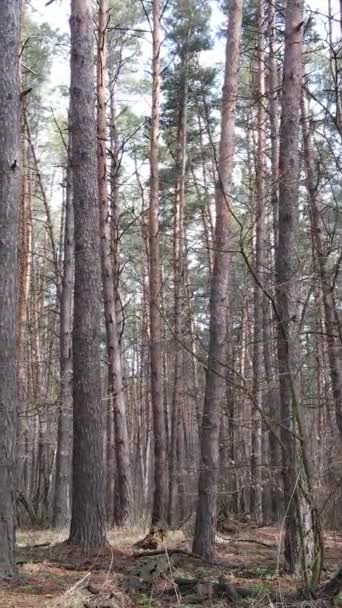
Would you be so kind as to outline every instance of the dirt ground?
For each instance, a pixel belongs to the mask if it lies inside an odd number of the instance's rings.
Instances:
[[[191,550],[191,541],[181,532],[169,533],[159,557],[138,557],[133,546],[146,532],[138,529],[113,530],[109,535],[110,546],[101,554],[84,556],[75,549],[63,544],[64,535],[48,531],[19,531],[17,555],[20,576],[15,580],[8,580],[0,583],[0,608],[142,608],[146,607],[161,608],[181,605],[185,607],[197,604],[210,606],[227,604],[228,600],[223,599],[218,602],[205,593],[182,595],[174,581],[178,578],[218,581],[222,580],[240,587],[254,587],[255,593],[253,599],[246,600],[247,606],[258,606],[271,605],[267,598],[271,592],[276,592],[281,599],[282,594],[299,587],[301,582],[282,573],[281,529],[268,527],[261,528],[243,527],[230,536],[217,536],[217,559],[212,566],[184,552]],[[327,578],[342,565],[342,534],[330,532],[326,534],[326,549],[323,578]],[[148,581],[148,588],[139,585],[142,579]],[[184,553],[173,553],[174,549],[183,549]]]

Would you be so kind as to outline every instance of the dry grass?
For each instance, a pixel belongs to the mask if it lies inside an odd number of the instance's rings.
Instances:
[[[145,536],[148,530],[147,527],[136,526],[132,527],[114,528],[108,531],[108,539],[110,544],[114,547],[122,550],[126,550],[130,551],[134,543],[141,538]]]
[[[43,608],[84,608],[84,604],[86,597],[83,591],[79,590],[75,590],[72,592],[63,594],[58,597],[48,601]]]
[[[17,530],[17,546],[35,545],[42,544],[55,544],[60,543],[67,539],[68,535],[68,530],[56,530],[52,529],[36,530],[25,529],[23,530]]]

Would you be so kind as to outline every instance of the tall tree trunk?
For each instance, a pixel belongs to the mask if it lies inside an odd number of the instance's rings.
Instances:
[[[269,480],[268,483],[269,496],[268,505],[268,510],[271,520],[274,522],[278,521],[281,512],[282,504],[281,492],[279,491],[280,481],[279,477],[280,463],[279,425],[277,424],[279,420],[279,402],[278,379],[273,353],[273,347],[274,341],[271,305],[268,295],[264,294],[263,299],[263,354],[265,370],[265,377],[267,385],[266,406],[267,407],[266,414],[269,418],[269,423],[267,431],[267,444],[269,464],[268,469]]]
[[[114,291],[115,304],[117,321],[117,328],[120,346],[123,321],[123,313],[119,287],[120,271],[120,229],[119,184],[121,159],[120,158],[120,146],[116,112],[116,91],[115,82],[113,82],[110,92],[110,143],[111,155],[110,178],[110,197],[111,221],[110,225],[111,231],[111,241],[113,269]]]
[[[152,110],[150,144],[150,195],[149,218],[149,249],[150,257],[149,261],[150,321],[150,353],[151,375],[151,395],[153,415],[154,449],[154,489],[152,515],[152,523],[156,523],[160,520],[165,518],[166,512],[166,455],[165,444],[166,438],[162,391],[161,321],[160,314],[161,296],[159,226],[159,147],[160,97],[160,49],[161,45],[160,36],[160,0],[153,0],[152,8],[153,14],[153,52],[152,69],[153,73],[152,88]]]
[[[279,91],[277,64],[275,45],[276,30],[275,25],[275,6],[274,2],[268,2],[268,83],[269,87],[268,96],[268,110],[270,125],[271,151],[271,181],[270,190],[272,214],[272,233],[269,238],[270,246],[270,265],[272,269],[272,282],[275,263],[275,255],[278,239],[279,191]],[[264,353],[265,371],[268,388],[268,411],[271,421],[272,431],[268,433],[269,439],[269,457],[274,467],[278,468],[280,460],[280,454],[278,437],[279,405],[279,387],[277,363],[272,364],[272,346],[274,342],[273,329],[274,312],[271,308],[268,296],[264,293]],[[272,480],[270,486],[272,519],[276,521],[281,511],[279,487],[280,482],[277,475],[272,474]]]
[[[186,171],[187,114],[188,84],[188,59],[185,51],[181,61],[181,70],[179,97],[177,113],[176,156],[176,176],[174,210],[173,243],[174,314],[174,375],[172,401],[171,438],[168,509],[168,523],[171,524],[177,514],[177,499],[179,487],[178,479],[182,464],[177,457],[181,452],[182,418],[181,414],[182,388],[182,373],[184,354],[181,344],[183,338],[184,326],[185,291],[184,278],[184,259],[185,255],[184,240],[185,187]]]
[[[106,409],[106,501],[107,527],[112,528],[115,524],[115,513],[114,509],[115,505],[115,444],[114,423],[113,414],[112,400],[109,400]]]
[[[303,25],[304,5],[303,0],[287,0],[285,48],[280,135],[279,168],[280,183],[279,188],[279,226],[278,245],[276,251],[276,296],[278,331],[278,350],[280,393],[282,458],[285,510],[285,557],[286,567],[289,572],[302,572],[307,588],[318,583],[322,564],[322,542],[318,512],[314,504],[311,474],[307,457],[298,395],[296,337],[296,315],[297,257],[295,225],[296,225],[299,189],[299,139],[301,96],[303,69],[302,53],[303,47]],[[298,433],[298,442],[292,431]]]
[[[18,52],[20,33],[20,0],[3,0],[0,4],[0,286],[0,462],[0,577],[14,575],[16,570],[15,549],[15,526],[16,514],[15,485],[17,381],[16,374],[16,300],[17,249],[19,210],[20,152],[19,147],[20,116],[19,93]]]
[[[214,264],[210,297],[210,329],[208,362],[201,436],[201,456],[195,531],[193,546],[193,552],[209,559],[213,557],[215,549],[216,510],[219,458],[219,427],[221,415],[221,408],[225,395],[226,327],[226,317],[229,271],[230,220],[234,143],[234,131],[239,69],[242,8],[242,0],[232,0],[230,4],[226,51],[225,80],[223,89],[221,133],[218,168],[218,183],[216,195],[216,215]]]
[[[163,322],[162,329],[162,355],[163,359],[162,364],[163,402],[163,406],[165,426],[166,453],[170,455],[171,435],[171,425],[170,421],[171,415],[169,401],[169,386],[168,382],[169,374],[169,359],[168,355],[169,351],[168,345],[169,335],[167,324]],[[162,286],[161,293],[161,312],[164,319],[166,318],[165,290]],[[161,284],[164,285],[165,281],[163,275],[163,267],[161,270]],[[148,239],[145,240],[148,250]]]
[[[294,290],[295,268],[295,210],[298,203],[298,165],[299,159],[298,140],[300,113],[300,100],[303,68],[302,63],[302,46],[303,0],[288,0],[286,14],[286,29],[280,136],[279,167],[279,207],[278,236],[276,250],[276,295],[278,318],[278,351],[280,394],[280,407],[282,454],[282,469],[286,515],[285,520],[285,562],[289,573],[300,570],[300,543],[297,516],[299,510],[296,473],[297,469],[295,440],[292,434],[294,427],[291,388],[291,381],[294,377],[295,369],[294,334]]]
[[[118,75],[116,66],[112,66],[110,61],[107,61],[109,74],[110,85],[110,148],[111,152],[110,179],[110,207],[111,211],[110,232],[111,230],[110,238],[112,262],[113,266],[114,296],[115,302],[117,331],[120,347],[120,338],[122,314],[119,292],[119,202],[118,198],[119,192],[119,175],[120,171],[119,152],[119,142],[116,113],[116,83]],[[107,525],[112,528],[115,524],[115,507],[120,515],[120,504],[115,505],[115,476],[116,472],[115,459],[115,442],[113,401],[112,398],[108,401],[107,408],[107,418],[106,459],[106,487]],[[111,72],[111,68],[115,68],[115,76]],[[109,52],[109,45],[107,45],[107,52]]]
[[[257,58],[257,74],[256,93],[258,106],[257,113],[257,144],[255,170],[256,231],[255,242],[255,276],[256,282],[254,288],[254,325],[253,348],[253,394],[255,401],[254,407],[252,406],[253,417],[252,422],[252,447],[251,470],[252,479],[251,496],[251,512],[258,523],[262,523],[263,515],[262,461],[262,422],[261,415],[263,403],[263,380],[264,374],[262,341],[263,337],[263,289],[265,281],[265,187],[265,114],[264,107],[265,85],[265,57],[264,46],[265,42],[264,27],[264,0],[259,0],[257,12],[258,35]]]
[[[117,314],[115,303],[115,294],[117,286],[115,286],[111,251],[108,197],[107,186],[107,173],[106,150],[107,135],[106,122],[106,86],[105,82],[106,74],[106,34],[108,9],[106,0],[100,0],[98,23],[97,81],[97,131],[98,187],[100,214],[101,257],[107,354],[108,362],[108,388],[110,399],[113,403],[113,410],[116,464],[116,474],[115,495],[119,504],[115,504],[115,523],[122,526],[128,519],[131,507],[132,491],[131,469],[125,400],[122,377],[121,356],[118,337]]]
[[[269,43],[268,47],[269,89],[269,108],[270,126],[271,148],[271,197],[273,224],[274,252],[277,246],[278,232],[279,200],[279,129],[278,92],[277,63],[275,47],[275,5],[271,0],[268,4],[268,39]]]
[[[73,418],[72,375],[73,371],[72,362],[72,306],[74,279],[74,213],[71,188],[72,174],[70,163],[71,142],[70,142],[67,162],[66,181],[64,240],[63,276],[62,283],[60,321],[60,406],[58,416],[58,427],[55,493],[53,515],[53,524],[57,529],[69,525],[71,512],[71,482],[72,460],[72,430]]]
[[[192,289],[190,275],[187,262],[188,258],[188,247],[186,247],[185,256],[184,275],[185,273],[185,292],[187,312],[187,319],[189,330],[191,356],[192,378],[193,399],[195,406],[195,417],[198,428],[200,432],[202,411],[201,410],[202,406],[202,402],[199,391],[199,377],[197,348],[196,337],[196,332],[192,304]],[[198,436],[194,433],[193,439],[197,445]]]
[[[285,560],[288,571],[293,572],[300,570],[300,543],[297,517],[299,508],[296,473],[297,469],[295,440],[292,434],[294,427],[291,388],[291,380],[295,372],[295,357],[293,337],[294,331],[294,283],[295,273],[294,260],[296,247],[295,242],[295,207],[298,202],[298,164],[299,160],[298,143],[300,93],[302,78],[302,32],[303,4],[302,0],[288,0],[286,16],[286,33],[280,135],[279,170],[280,183],[279,188],[279,205],[278,238],[276,253],[276,290],[278,317],[278,354],[280,385],[280,406],[282,453],[282,469],[286,515],[285,520]]]
[[[100,368],[100,271],[99,248],[99,225],[97,193],[96,130],[93,55],[93,31],[90,0],[72,0],[70,25],[71,33],[71,74],[70,105],[73,183],[75,256],[74,318],[73,327],[73,391],[74,415],[72,498],[72,512],[69,542],[84,547],[100,547],[106,542],[104,465],[103,452],[103,423]]]
[[[24,493],[27,477],[27,459],[26,448],[28,429],[26,414],[28,395],[28,386],[27,367],[25,363],[26,351],[26,336],[31,274],[32,225],[31,218],[31,185],[29,167],[30,155],[26,145],[25,126],[23,126],[22,147],[21,157],[22,161],[21,194],[19,221],[18,261],[17,270],[18,274],[17,315],[17,371],[18,393],[17,420],[17,490]]]
[[[317,178],[317,169],[315,159],[315,152],[311,134],[310,119],[308,105],[304,91],[302,93],[302,115],[305,164],[310,207],[310,212],[311,228],[314,251],[317,265],[323,299],[324,320],[327,350],[329,363],[331,384],[335,408],[336,420],[339,432],[342,438],[342,353],[341,342],[338,336],[338,329],[336,321],[336,314],[331,281],[327,267],[327,259],[322,241],[322,223],[319,210],[319,198]]]

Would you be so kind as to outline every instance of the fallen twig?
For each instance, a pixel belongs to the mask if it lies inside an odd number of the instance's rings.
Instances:
[[[199,588],[206,588],[213,594],[221,597],[223,596],[233,601],[238,601],[245,598],[252,597],[256,597],[260,592],[253,588],[239,587],[235,585],[232,585],[223,581],[214,582],[210,581],[194,579],[176,578],[175,582],[183,593],[192,592]]]
[[[254,539],[241,539],[231,538],[224,536],[220,533],[217,533],[217,536],[229,542],[250,543],[256,544],[270,549],[274,549],[276,545],[271,545],[262,541]]]
[[[203,561],[207,561],[200,556],[189,551],[181,549],[168,549],[168,554],[171,555],[176,554],[180,554]],[[154,556],[160,555],[164,555],[165,553],[165,549],[161,549],[163,550],[158,550],[139,552],[134,552],[133,555],[134,558]]]

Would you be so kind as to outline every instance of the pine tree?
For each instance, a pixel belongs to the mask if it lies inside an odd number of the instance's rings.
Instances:
[[[204,406],[201,434],[201,453],[198,500],[193,548],[193,552],[208,559],[213,557],[215,549],[215,542],[219,449],[219,427],[221,410],[225,390],[223,365],[226,352],[226,319],[229,270],[230,216],[232,200],[231,196],[234,146],[234,127],[240,56],[240,35],[242,15],[242,0],[233,0],[230,5],[227,35],[225,74],[222,103],[221,135],[218,168],[218,179],[216,199],[216,215],[214,264],[210,297],[210,330],[208,360]]]
[[[189,176],[189,130],[192,126],[193,137],[194,109],[194,85],[203,77],[203,72],[198,65],[198,59],[200,52],[210,47],[210,40],[207,33],[207,23],[210,16],[210,8],[208,3],[201,2],[201,8],[196,0],[189,1],[175,0],[169,7],[170,15],[166,22],[168,29],[168,41],[175,65],[166,71],[163,89],[166,94],[166,99],[162,121],[169,149],[174,160],[170,178],[174,180],[173,195],[173,294],[174,298],[173,315],[173,353],[173,382],[171,412],[171,434],[169,470],[168,521],[170,525],[177,516],[182,520],[185,514],[184,443],[183,435],[184,423],[184,414],[182,406],[185,391],[183,370],[186,363],[185,354],[181,344],[187,329],[186,279],[187,275],[186,228],[186,207],[187,187]]]
[[[166,512],[166,485],[165,481],[166,459],[166,447],[165,443],[166,431],[164,413],[162,405],[162,379],[161,356],[161,321],[160,312],[161,292],[160,267],[159,216],[159,135],[160,111],[160,81],[161,77],[160,56],[161,45],[160,32],[160,0],[153,0],[152,9],[153,28],[152,33],[153,37],[152,80],[152,109],[150,139],[150,193],[149,216],[149,269],[150,333],[151,394],[153,417],[154,447],[154,488],[152,512],[152,524],[157,523],[165,518]]]
[[[101,395],[100,360],[100,279],[98,198],[97,193],[96,133],[93,58],[93,30],[90,1],[71,0],[71,71],[70,110],[72,153],[72,160],[75,249],[75,274],[73,340],[73,391],[74,413],[72,499],[72,512],[69,542],[81,546],[85,549],[101,547],[106,542],[104,464],[103,451],[103,413]]]
[[[19,214],[20,170],[21,164],[19,144],[20,113],[18,59],[20,32],[20,1],[5,0],[0,6],[0,226],[0,319],[0,414],[1,418],[0,447],[0,577],[13,575],[16,571],[15,546],[16,506],[16,488],[15,465],[17,390],[16,367],[16,279],[18,224]]]
[[[108,408],[113,403],[114,434],[115,440],[116,464],[116,500],[120,504],[114,505],[115,521],[116,525],[123,525],[127,520],[131,512],[132,491],[131,470],[124,389],[123,388],[121,357],[119,341],[116,302],[116,288],[115,284],[110,237],[107,179],[107,156],[106,143],[107,139],[106,114],[107,43],[106,39],[107,19],[107,2],[101,0],[99,5],[98,28],[97,83],[97,119],[98,159],[98,187],[100,211],[101,251],[102,274],[108,367],[109,377],[108,382],[110,402]]]

